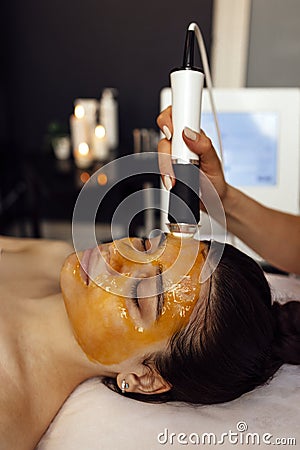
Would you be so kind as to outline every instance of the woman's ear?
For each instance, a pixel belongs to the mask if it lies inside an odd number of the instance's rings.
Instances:
[[[157,371],[152,368],[148,366],[142,366],[147,370],[142,370],[141,373],[136,372],[124,373],[119,373],[117,376],[117,382],[118,386],[124,393],[129,392],[149,395],[152,394],[158,394],[169,391],[171,389],[171,385],[165,381]]]

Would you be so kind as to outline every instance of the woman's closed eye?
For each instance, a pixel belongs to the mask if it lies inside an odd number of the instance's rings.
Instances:
[[[131,298],[135,306],[139,309],[140,307],[138,293],[138,288],[139,284],[144,280],[137,280],[132,284],[131,291]]]
[[[147,278],[138,279],[133,282],[131,290],[131,297],[128,306],[129,312],[134,320],[137,319],[141,319],[144,325],[149,325],[155,322],[161,314],[163,304],[162,281],[160,269],[156,276],[154,276]]]
[[[134,281],[131,288],[131,298],[134,302],[137,307],[141,309],[146,303],[142,301],[145,300],[157,301],[157,288],[156,275],[148,278],[141,278]]]

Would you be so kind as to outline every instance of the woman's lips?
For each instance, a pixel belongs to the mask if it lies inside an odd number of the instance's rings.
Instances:
[[[91,254],[93,251],[93,249],[88,249],[83,252],[82,258],[80,262],[80,274],[84,282],[87,284],[89,283],[89,274],[88,276],[89,265]]]

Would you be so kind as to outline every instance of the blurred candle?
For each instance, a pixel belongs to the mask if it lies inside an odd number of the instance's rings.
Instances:
[[[75,99],[74,104],[74,112],[76,116],[80,119],[84,118],[86,121],[88,125],[91,134],[93,131],[96,125],[96,118],[98,106],[98,103],[96,99],[78,98],[80,99]]]
[[[93,142],[93,153],[94,159],[99,161],[106,160],[108,157],[108,145],[106,137],[106,133],[105,128],[101,125],[97,125],[94,131]]]
[[[70,126],[72,141],[73,151],[78,148],[80,143],[85,142],[89,142],[89,130],[88,125],[85,119],[84,114],[83,116],[79,118],[79,117],[75,115],[71,115],[70,120]]]
[[[85,116],[85,112],[84,108],[81,104],[77,104],[75,107],[74,112],[74,116],[75,114],[76,118],[81,119]]]
[[[86,168],[90,166],[92,162],[92,154],[88,145],[86,142],[81,142],[78,146],[78,147],[74,149],[74,154],[75,164],[80,168]]]

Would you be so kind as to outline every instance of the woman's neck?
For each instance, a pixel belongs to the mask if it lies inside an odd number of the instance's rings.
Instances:
[[[35,361],[40,362],[39,353],[43,354],[43,364],[40,370],[48,374],[52,372],[52,377],[56,377],[59,384],[65,386],[69,385],[71,390],[86,379],[96,376],[111,375],[113,374],[105,370],[105,368],[98,363],[90,361],[79,345],[73,333],[67,314],[61,292],[47,297],[38,302],[34,300],[26,302],[28,310],[31,315],[32,337],[36,344],[35,353],[33,356]]]

